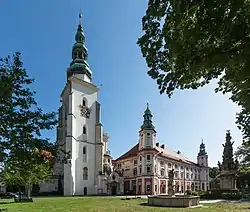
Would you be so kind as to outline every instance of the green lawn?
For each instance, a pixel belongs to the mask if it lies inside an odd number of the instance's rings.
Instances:
[[[85,198],[81,197],[73,198],[40,198],[34,199],[34,203],[16,203],[0,204],[0,208],[8,208],[8,212],[85,212],[87,211],[94,212],[144,212],[177,211],[175,212],[184,211],[191,211],[214,212],[221,212],[225,211],[229,212],[244,211],[250,211],[250,204],[228,204],[224,203],[214,204],[207,204],[202,208],[187,209],[175,208],[169,208],[151,207],[144,205],[147,201],[146,199],[140,199],[122,200],[119,198],[110,198],[88,197]]]

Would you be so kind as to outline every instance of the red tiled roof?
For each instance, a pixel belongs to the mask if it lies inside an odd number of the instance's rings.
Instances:
[[[130,157],[137,156],[139,148],[139,143],[137,144],[124,154],[118,158],[114,160],[114,162],[125,159]]]
[[[161,155],[164,157],[177,161],[188,164],[193,165],[199,166],[198,165],[198,164],[189,160],[183,155],[176,152],[172,150],[167,147],[164,148],[164,149],[160,147],[156,147],[154,148],[157,152],[161,152]],[[139,151],[139,143],[137,144],[124,154],[118,158],[113,161],[114,162],[132,157],[137,156]]]

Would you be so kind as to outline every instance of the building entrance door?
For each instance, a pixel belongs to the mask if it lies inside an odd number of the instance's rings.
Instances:
[[[87,187],[84,187],[84,195],[87,195]]]
[[[113,195],[117,195],[117,183],[116,182],[112,182],[111,185],[111,194]]]

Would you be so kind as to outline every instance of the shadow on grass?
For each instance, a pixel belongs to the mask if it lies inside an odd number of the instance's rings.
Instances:
[[[140,203],[141,206],[149,206],[148,203]]]
[[[0,202],[0,205],[11,204],[15,203],[13,202]]]
[[[175,206],[164,206],[152,205],[148,205],[148,203],[140,203],[141,206],[143,206],[155,208],[189,208],[189,207]],[[198,205],[198,207],[202,207],[202,205]]]
[[[141,206],[143,206],[155,208],[166,208],[166,206],[162,206],[152,205],[148,205],[148,203],[140,203]]]

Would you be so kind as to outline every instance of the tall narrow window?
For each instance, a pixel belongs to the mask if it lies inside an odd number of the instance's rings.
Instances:
[[[83,180],[88,180],[88,169],[89,168],[85,167],[83,169]]]
[[[147,155],[147,161],[150,161],[150,155]]]
[[[83,156],[83,162],[86,163],[87,161],[87,148],[85,145],[82,150],[83,152],[82,151],[83,155],[82,158]]]
[[[165,170],[163,169],[161,169],[161,176],[164,177],[165,175]]]
[[[87,107],[87,103],[88,103],[86,98],[83,98],[82,103],[82,105]]]
[[[83,134],[86,135],[86,126],[83,126]]]
[[[150,166],[147,166],[147,173],[150,173],[151,171],[151,170]]]
[[[133,171],[133,175],[136,176],[137,174],[137,168],[134,168]]]

